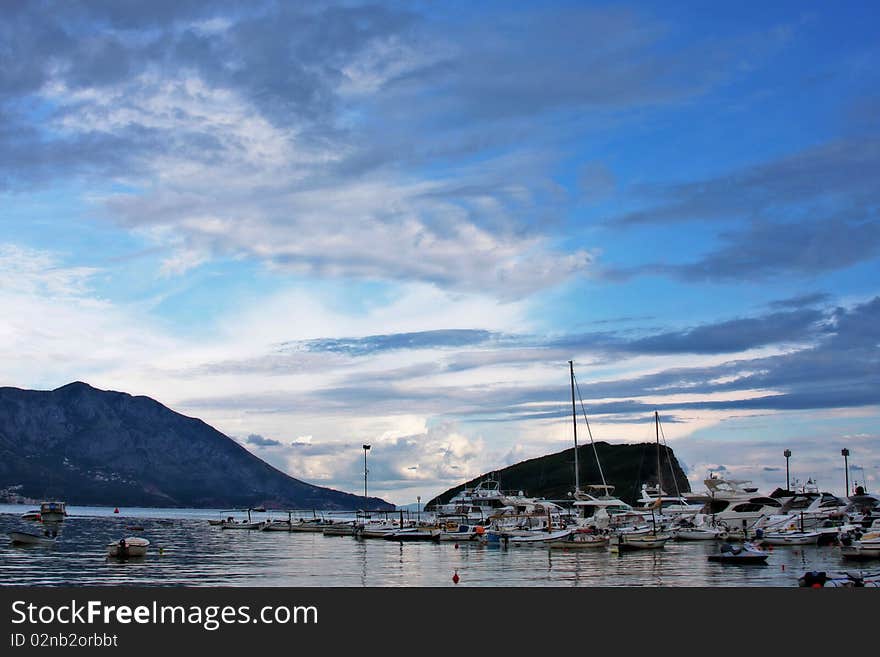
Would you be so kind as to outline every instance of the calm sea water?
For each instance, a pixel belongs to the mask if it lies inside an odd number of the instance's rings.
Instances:
[[[707,556],[718,549],[714,542],[670,543],[663,549],[617,555],[605,550],[565,551],[534,547],[494,547],[468,544],[400,543],[383,540],[325,536],[321,534],[222,530],[206,522],[230,515],[224,510],[123,508],[117,516],[110,507],[69,507],[70,517],[62,525],[56,546],[13,547],[4,536],[9,531],[40,532],[42,525],[20,520],[19,516],[32,507],[0,504],[0,585],[322,586],[388,587],[393,586],[453,586],[452,575],[457,570],[461,579],[458,586],[731,586],[792,587],[805,570],[880,572],[880,562],[854,563],[842,559],[837,548],[816,546],[775,548],[765,566],[732,566],[707,562]],[[142,536],[152,543],[147,557],[122,562],[105,558],[105,544],[129,536]],[[143,531],[129,531],[126,526],[143,526]]]

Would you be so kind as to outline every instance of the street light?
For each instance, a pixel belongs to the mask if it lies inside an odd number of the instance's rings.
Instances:
[[[372,447],[368,444],[363,444],[364,454],[364,495],[365,511],[368,505],[367,486],[367,477],[368,473],[367,462],[367,453]]]
[[[784,456],[786,459],[786,490],[789,491],[790,489],[789,465],[789,460],[792,454],[791,449],[786,449],[784,452]]]
[[[845,496],[849,496],[849,480],[848,461],[848,457],[850,453],[846,447],[841,450],[841,454],[844,458],[845,462],[845,479],[846,483],[845,492]]]

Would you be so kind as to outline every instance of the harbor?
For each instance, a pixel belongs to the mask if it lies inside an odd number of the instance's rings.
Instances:
[[[659,548],[616,551],[607,543],[588,549],[548,542],[521,542],[527,531],[540,538],[546,527],[520,531],[518,539],[498,540],[497,533],[504,525],[488,521],[476,540],[464,535],[452,540],[439,540],[439,533],[452,525],[431,513],[385,513],[381,518],[391,531],[403,516],[405,527],[437,530],[437,540],[383,540],[379,534],[365,535],[363,529],[371,524],[360,514],[278,511],[251,512],[252,529],[228,532],[215,520],[230,513],[222,510],[135,508],[72,507],[51,545],[0,544],[0,584],[37,586],[156,585],[193,586],[433,587],[448,586],[491,587],[504,586],[607,587],[796,587],[822,573],[871,586],[880,573],[880,559],[853,560],[847,556],[847,545],[839,539],[804,544],[774,545],[761,541],[761,527],[753,527],[749,536],[767,556],[759,564],[739,565],[712,560],[722,549],[732,537],[692,540],[676,536],[675,520],[663,520],[671,535]],[[41,524],[22,519],[29,509],[24,505],[0,505],[0,535]],[[115,558],[107,554],[106,545],[129,535],[150,543],[143,557]],[[290,516],[293,526],[317,520],[323,527],[313,531],[277,530]],[[350,525],[351,532],[324,532],[324,528]],[[598,530],[613,536],[627,535],[619,530]],[[247,521],[245,512],[236,512],[232,517]],[[381,524],[378,513],[372,524]]]

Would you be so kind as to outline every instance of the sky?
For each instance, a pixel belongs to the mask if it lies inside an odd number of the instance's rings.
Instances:
[[[423,501],[476,475],[572,446],[569,359],[595,440],[618,443],[654,440],[653,411],[696,491],[710,469],[770,489],[785,484],[784,449],[792,449],[791,479],[844,493],[843,447],[850,449],[850,480],[880,487],[880,48],[876,2],[746,2],[724,7],[699,2],[373,3],[46,1],[4,1],[0,31],[0,385],[51,390],[75,380],[156,399],[181,413],[202,418],[272,465],[310,483],[356,492],[363,488],[363,444],[369,443],[369,492],[399,504]]]

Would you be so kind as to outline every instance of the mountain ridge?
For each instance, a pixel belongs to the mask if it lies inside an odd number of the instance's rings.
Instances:
[[[276,508],[355,509],[364,507],[364,497],[303,482],[270,465],[199,418],[186,416],[147,396],[99,389],[79,380],[49,391],[0,387],[0,497],[57,497],[73,504],[97,504],[119,506],[212,507],[227,508],[253,506]],[[378,498],[367,498],[370,508],[394,508],[390,504]]]

